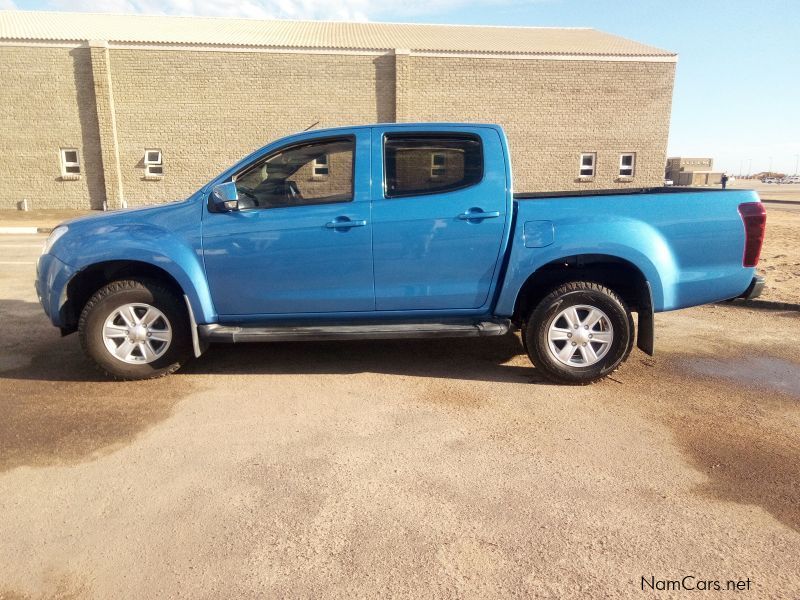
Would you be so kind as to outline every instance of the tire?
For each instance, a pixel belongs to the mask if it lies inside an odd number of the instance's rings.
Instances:
[[[586,385],[604,378],[618,368],[631,352],[634,338],[634,327],[631,313],[621,298],[611,290],[594,282],[579,281],[561,285],[543,298],[530,314],[524,330],[528,354],[535,367],[549,380],[560,383],[576,385]]]
[[[175,371],[192,356],[192,345],[188,314],[184,303],[173,291],[157,281],[129,279],[112,282],[102,288],[93,295],[84,307],[79,320],[78,329],[81,344],[85,352],[103,372],[114,379],[123,380],[139,380],[165,376]]]

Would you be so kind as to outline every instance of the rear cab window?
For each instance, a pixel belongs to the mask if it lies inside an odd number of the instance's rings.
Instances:
[[[456,134],[440,133],[433,134],[415,133],[387,133],[384,137],[384,195],[388,198],[444,193],[461,189],[478,184],[483,178],[483,146],[479,136],[461,133]]]

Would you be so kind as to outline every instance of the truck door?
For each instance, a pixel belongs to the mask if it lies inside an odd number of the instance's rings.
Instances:
[[[489,293],[498,263],[507,220],[507,188],[504,154],[500,138],[495,130],[486,128],[449,128],[416,130],[407,126],[373,128],[373,239],[376,309],[380,311],[418,310],[478,309],[489,303]]]
[[[374,310],[370,202],[370,129],[364,128],[341,134],[306,138],[277,149],[245,166],[232,178],[236,185],[240,210],[220,213],[205,211],[203,223],[203,254],[213,302],[220,315],[327,313]]]

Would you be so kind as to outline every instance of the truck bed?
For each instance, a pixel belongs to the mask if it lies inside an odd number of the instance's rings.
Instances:
[[[596,189],[561,191],[535,192],[515,192],[513,196],[515,200],[530,200],[546,198],[577,197],[614,196],[654,194],[695,193],[746,191],[751,191],[746,189],[726,190],[719,188],[675,187],[661,186],[663,187],[635,188],[611,189]]]
[[[758,202],[757,193],[747,190],[660,187],[614,190],[587,190],[514,194],[516,224],[514,229],[504,289],[519,290],[527,276],[550,263],[559,264],[576,255],[608,256],[627,261],[641,272],[651,287],[653,306],[656,312],[681,308],[737,297],[751,284],[755,269],[742,267],[746,231],[737,207],[743,203]],[[513,303],[506,294],[501,294],[498,315],[513,311]]]

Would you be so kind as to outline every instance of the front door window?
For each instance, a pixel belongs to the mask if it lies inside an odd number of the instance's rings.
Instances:
[[[239,209],[268,208],[278,208],[308,205],[348,202],[353,201],[353,159],[355,142],[352,138],[340,138],[290,146],[251,166],[234,178],[239,198]],[[321,177],[320,164],[326,164],[326,173]]]

